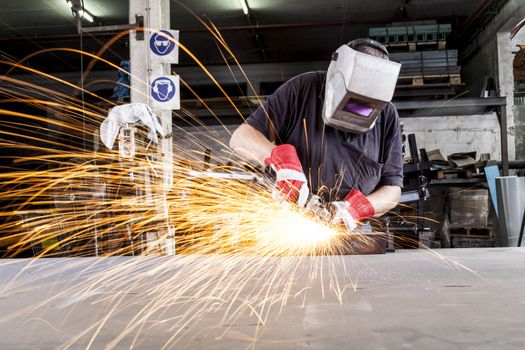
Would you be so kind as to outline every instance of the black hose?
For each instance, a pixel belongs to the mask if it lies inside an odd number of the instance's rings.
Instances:
[[[517,246],[520,247],[521,245],[522,240],[524,232],[525,226],[525,211],[524,209],[523,217],[522,219],[520,232]]]

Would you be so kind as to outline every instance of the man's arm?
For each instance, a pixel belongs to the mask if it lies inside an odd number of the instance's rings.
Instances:
[[[249,124],[244,123],[233,133],[230,142],[230,146],[244,161],[254,161],[264,166],[269,166],[275,171],[276,179],[272,193],[277,200],[283,200],[296,203],[300,206],[304,206],[308,198],[309,190],[299,157],[294,146],[290,144],[284,144],[276,146],[266,138],[264,134],[260,132]]]
[[[366,196],[360,191],[356,189],[350,191],[343,201],[330,202],[334,211],[334,215],[332,219],[332,223],[344,223],[348,231],[351,232],[357,228],[358,222],[362,221],[371,217],[377,217],[382,215],[397,205],[400,197],[401,188],[397,186],[386,185],[382,186],[372,193]]]
[[[265,160],[271,155],[271,151],[276,146],[271,142],[260,132],[253,127],[246,123],[244,123],[237,128],[232,135],[229,144],[231,149],[237,153],[244,161],[254,161],[261,165],[265,166]]]
[[[401,188],[397,186],[381,186],[375,191],[371,193],[366,197],[373,207],[375,212],[373,216],[376,217],[382,216],[384,214],[395,207],[398,203],[400,199],[401,192]]]

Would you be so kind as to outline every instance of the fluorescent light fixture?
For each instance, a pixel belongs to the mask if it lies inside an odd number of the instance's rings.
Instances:
[[[240,4],[245,15],[248,15],[249,13],[248,6],[246,0],[239,0]]]
[[[94,18],[93,17],[88,11],[81,7],[80,2],[76,1],[78,2],[74,5],[72,0],[67,0],[66,2],[72,10],[73,12],[77,13],[79,18],[82,18],[92,23],[94,22]]]
[[[92,23],[93,23],[94,20],[92,16],[88,12],[84,10],[80,10],[79,12],[79,16],[82,18],[83,18]]]
[[[66,2],[72,10],[78,10],[82,8],[81,1],[79,0],[66,0]]]

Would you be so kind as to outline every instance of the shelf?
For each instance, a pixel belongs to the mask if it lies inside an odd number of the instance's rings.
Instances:
[[[486,183],[486,179],[483,177],[475,177],[471,178],[461,178],[439,179],[433,179],[429,182],[431,186],[442,185],[468,185]]]
[[[491,97],[489,98],[462,98],[443,100],[415,101],[403,101],[393,102],[402,118],[413,117],[427,117],[450,116],[473,115],[479,115],[493,112],[500,107],[506,106],[506,97]]]
[[[403,101],[393,102],[396,107],[401,118],[450,116],[481,115],[496,112],[500,128],[502,166],[502,175],[507,176],[509,172],[508,145],[506,102],[506,97],[489,97],[487,98],[461,98],[445,100],[413,101]]]

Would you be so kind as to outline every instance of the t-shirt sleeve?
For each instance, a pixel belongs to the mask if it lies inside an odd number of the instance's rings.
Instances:
[[[379,185],[382,186],[396,186],[403,187],[403,166],[402,143],[402,136],[399,117],[397,110],[391,103],[387,116],[388,123],[386,128],[385,139],[384,161],[381,178]]]
[[[291,79],[279,87],[272,95],[268,96],[266,102],[256,110],[247,118],[246,123],[258,130],[270,140],[279,142],[279,139],[285,138],[288,126],[293,120],[295,113],[295,102],[297,94],[297,83],[296,79]]]

